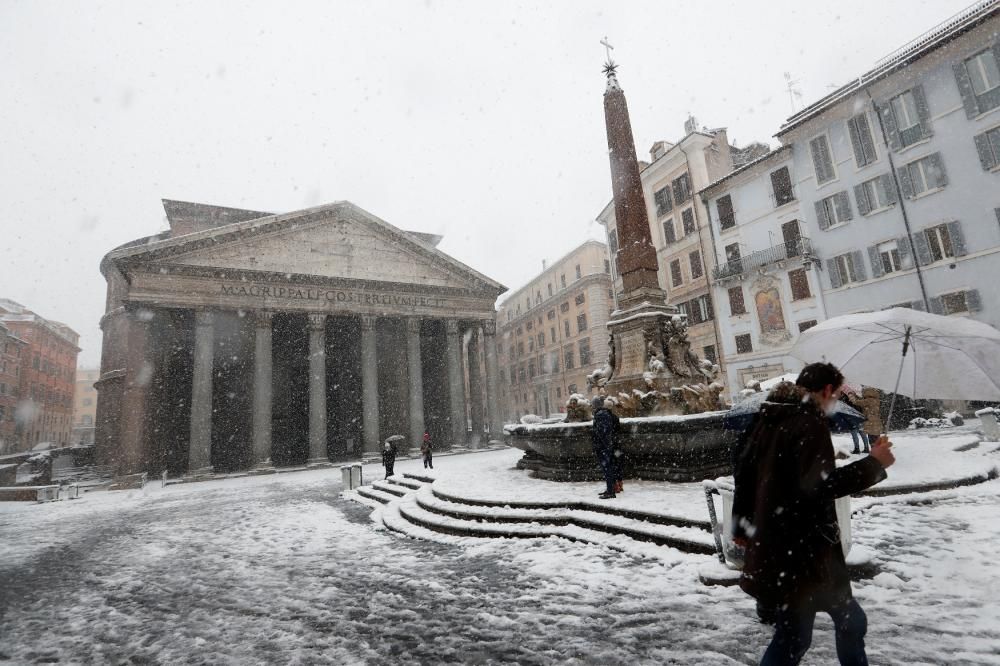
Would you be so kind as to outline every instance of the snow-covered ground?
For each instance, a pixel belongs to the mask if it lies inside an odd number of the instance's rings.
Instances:
[[[696,571],[712,558],[686,554],[654,560],[555,539],[475,541],[471,546],[409,540],[377,527],[364,507],[341,499],[338,469],[91,494],[81,500],[40,505],[0,504],[0,659],[16,664],[58,660],[65,663],[441,663],[603,663],[751,664],[757,662],[771,631],[756,622],[752,601],[736,588],[704,587]],[[995,556],[1000,537],[1000,481],[917,496],[932,503],[910,503],[914,496],[867,499],[854,521],[854,541],[875,552],[883,573],[854,586],[870,617],[869,656],[877,664],[1000,664],[1000,564]],[[1000,462],[995,446],[984,445],[950,459],[953,442],[922,433],[897,437],[898,476],[952,473],[967,460],[972,470]],[[528,481],[524,472],[510,470],[518,451],[436,458],[438,482],[460,490],[470,468],[488,469],[497,483],[540,499],[575,485]],[[665,506],[706,518],[697,488],[663,490],[632,482],[622,500],[645,493]],[[807,664],[836,663],[829,619],[821,618]],[[421,470],[420,461],[401,461],[396,472]],[[597,484],[579,484],[579,492],[593,495]],[[947,466],[930,454],[947,450]]]

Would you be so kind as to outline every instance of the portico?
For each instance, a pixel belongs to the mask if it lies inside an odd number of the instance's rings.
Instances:
[[[105,337],[98,403],[97,444],[100,457],[122,474],[144,471],[192,475],[285,465],[316,464],[378,451],[385,437],[403,434],[406,446],[417,447],[426,430],[440,449],[499,436],[498,412],[486,399],[497,395],[494,301],[505,288],[436,249],[436,237],[403,231],[346,202],[280,215],[165,201],[172,232],[113,250],[101,264],[108,283],[108,310],[101,322]]]

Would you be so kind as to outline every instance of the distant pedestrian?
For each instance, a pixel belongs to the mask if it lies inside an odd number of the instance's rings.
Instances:
[[[733,510],[733,541],[747,550],[740,582],[742,589],[757,599],[759,609],[774,618],[775,634],[762,659],[761,665],[797,665],[810,646],[816,612],[824,611],[833,619],[840,664],[867,664],[864,643],[868,619],[852,594],[834,503],[837,498],[860,492],[885,478],[885,469],[895,462],[890,443],[884,435],[875,442],[870,455],[843,467],[837,467],[827,417],[834,407],[845,378],[832,364],[816,363],[805,367],[794,384],[784,382],[773,389],[764,404],[735,472],[736,485]]]
[[[382,453],[382,463],[385,468],[385,478],[387,479],[394,474],[394,465],[397,454],[397,449],[394,443],[386,441],[384,445],[384,449]]]
[[[432,452],[432,447],[431,438],[428,432],[424,432],[423,439],[420,449],[423,459],[424,469],[428,468],[433,469]]]
[[[865,417],[865,421],[862,427],[870,441],[874,441],[881,435],[885,433],[885,427],[882,422],[881,413],[881,395],[879,391],[872,387],[864,387],[862,390],[861,399],[858,401],[859,407]]]
[[[592,401],[593,420],[592,431],[592,443],[594,452],[605,480],[606,489],[598,496],[602,499],[616,498],[616,490],[620,476],[617,458],[615,454],[615,434],[619,427],[619,418],[613,414],[602,397],[595,397]]]
[[[868,433],[862,430],[860,425],[853,425],[850,432],[853,442],[853,448],[852,453],[856,454],[861,453],[860,446],[862,444],[865,452],[870,451],[870,443]],[[859,413],[862,412],[862,408],[855,400],[856,394],[846,392],[839,400]]]

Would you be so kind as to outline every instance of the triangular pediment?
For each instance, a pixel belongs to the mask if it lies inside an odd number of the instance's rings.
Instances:
[[[138,262],[203,269],[219,269],[374,282],[383,282],[501,293],[505,288],[433,247],[422,238],[401,230],[349,203],[344,202],[296,212],[227,225],[212,230],[157,242],[131,251],[121,258],[130,263]]]

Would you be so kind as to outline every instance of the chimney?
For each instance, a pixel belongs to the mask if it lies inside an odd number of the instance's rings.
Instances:
[[[546,259],[542,259],[542,269],[544,272],[547,268],[547,261]]]
[[[697,120],[694,116],[689,114],[688,118],[685,123],[684,126],[685,135],[690,134],[696,131],[698,127]]]

